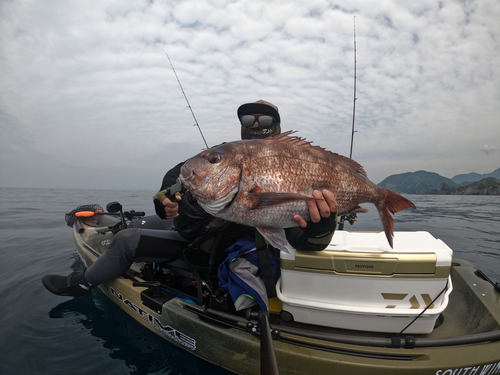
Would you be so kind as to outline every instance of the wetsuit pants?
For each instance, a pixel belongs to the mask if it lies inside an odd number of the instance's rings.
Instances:
[[[173,230],[173,220],[165,220],[155,215],[133,220],[129,228],[118,232],[111,243],[109,248],[86,270],[85,278],[93,287],[114,279],[120,276],[128,270],[134,261],[159,262],[171,261],[176,260],[189,245],[189,241]]]

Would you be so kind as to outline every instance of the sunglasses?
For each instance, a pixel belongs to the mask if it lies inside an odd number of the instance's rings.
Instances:
[[[262,128],[271,128],[275,121],[274,117],[267,115],[257,115],[259,116],[251,115],[243,115],[240,119],[241,125],[244,127],[252,127],[256,120]]]

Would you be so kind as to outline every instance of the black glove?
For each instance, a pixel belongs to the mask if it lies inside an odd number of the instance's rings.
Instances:
[[[323,245],[328,245],[332,238],[336,228],[337,224],[337,213],[333,213],[327,218],[321,217],[320,221],[316,223],[308,220],[306,228],[303,229],[304,234],[308,242],[312,244]]]
[[[166,199],[169,198],[170,200],[170,196],[168,194],[168,189],[167,189],[159,191],[154,197],[154,200],[156,200],[161,203]]]

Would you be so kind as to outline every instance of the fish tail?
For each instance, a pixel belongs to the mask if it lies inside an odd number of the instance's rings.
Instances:
[[[415,205],[410,201],[402,196],[392,191],[387,189],[383,189],[383,197],[380,201],[376,206],[380,216],[387,239],[392,249],[393,246],[394,226],[394,221],[391,214],[395,213],[408,208],[416,209]]]

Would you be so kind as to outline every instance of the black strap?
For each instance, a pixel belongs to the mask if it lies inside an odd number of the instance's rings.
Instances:
[[[263,236],[257,231],[255,236],[256,246],[256,250],[259,260],[261,267],[263,279],[266,289],[268,297],[271,298],[277,297],[275,285],[275,281],[273,276],[271,262],[269,256],[269,252],[267,244]]]
[[[218,228],[217,227],[218,232],[216,237],[212,245],[210,253],[209,265],[207,275],[207,280],[210,281],[211,276],[213,268],[215,264],[215,256],[218,249],[219,243],[225,228],[226,228],[228,224],[225,220],[222,225]]]
[[[199,306],[203,306],[204,299],[203,294],[203,289],[202,291],[203,284],[200,276],[198,272],[192,264],[184,257],[184,260],[187,264],[192,275],[196,282],[197,296],[197,305]]]

